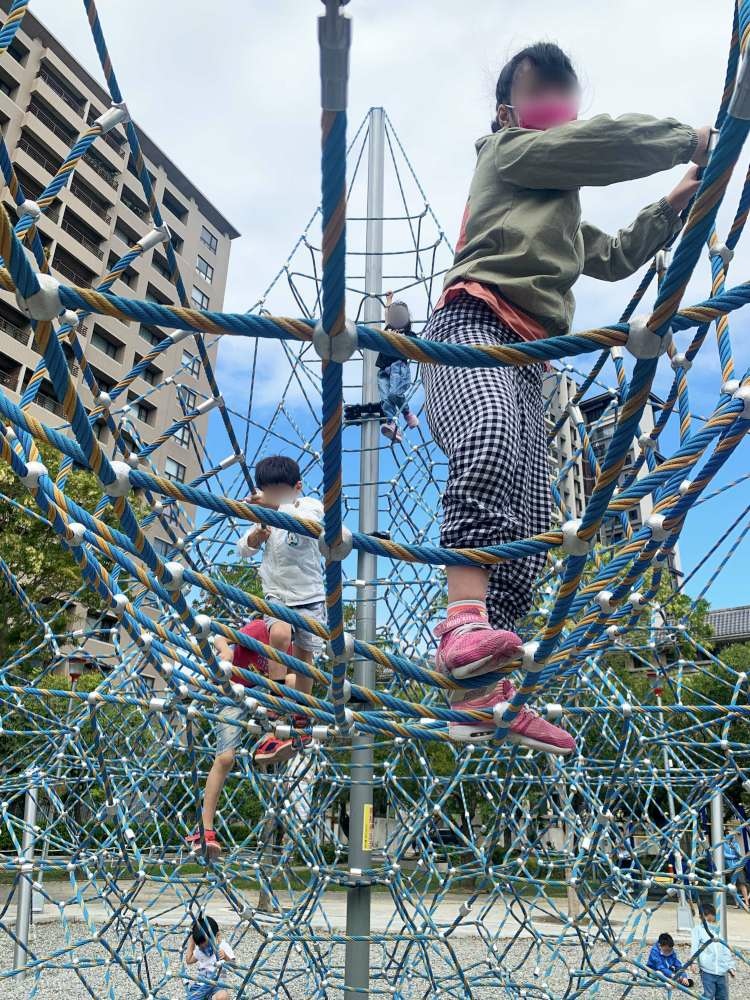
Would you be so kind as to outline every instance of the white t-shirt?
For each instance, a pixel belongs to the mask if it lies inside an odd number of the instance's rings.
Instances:
[[[206,975],[214,971],[218,963],[217,955],[213,951],[209,954],[196,946],[194,949],[194,956],[196,960],[198,969],[201,974]],[[233,961],[235,957],[233,950],[227,942],[222,940],[218,946],[220,954],[222,959]]]
[[[271,527],[270,537],[265,544],[260,570],[260,576],[265,596],[292,607],[325,601],[325,590],[321,560],[317,539],[280,528]],[[278,512],[322,523],[324,512],[322,503],[313,497],[300,497],[295,502],[281,505]],[[249,531],[243,535],[238,544],[238,552],[242,558],[252,558],[259,550],[246,544]]]

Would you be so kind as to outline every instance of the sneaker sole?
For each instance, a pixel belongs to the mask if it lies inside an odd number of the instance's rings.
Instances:
[[[478,728],[468,725],[454,724],[449,726],[449,734],[452,739],[461,742],[486,742],[492,739],[495,729]],[[508,742],[528,748],[560,756],[568,756],[573,752],[572,748],[562,748],[551,744],[547,744],[518,734],[510,733],[508,737]]]

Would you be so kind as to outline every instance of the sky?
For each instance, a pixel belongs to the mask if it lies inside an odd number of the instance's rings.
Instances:
[[[494,109],[494,83],[501,64],[521,46],[540,39],[556,41],[571,54],[584,87],[583,115],[640,111],[700,125],[712,123],[722,89],[733,7],[731,0],[674,0],[613,2],[530,0],[521,5],[504,0],[467,6],[446,0],[353,0],[346,9],[354,21],[349,100],[352,127],[374,105],[385,106],[448,238],[455,238],[474,162],[473,140],[485,133]],[[225,309],[243,311],[253,303],[281,265],[319,199],[319,102],[316,18],[324,6],[307,0],[228,0],[208,5],[189,0],[101,0],[98,7],[113,64],[132,115],[243,234],[233,245]],[[681,175],[679,169],[625,185],[582,191],[585,218],[610,232],[629,223],[642,206],[666,193]],[[101,77],[82,4],[69,0],[35,0],[30,7],[97,78]],[[747,483],[695,512],[682,541],[683,562],[688,570],[718,534],[750,502]],[[607,285],[583,279],[577,289],[578,306],[574,330],[617,320],[634,282]],[[696,413],[710,413],[721,381],[716,350],[711,344],[691,373],[691,405]],[[741,550],[708,594],[715,606],[749,602]],[[736,313],[731,324],[740,373],[749,365],[746,317]],[[708,262],[704,257],[685,298],[693,303],[708,295]],[[278,384],[277,355],[271,352],[259,388],[271,400]],[[234,342],[220,354],[219,377],[229,376],[244,345]],[[740,449],[719,482],[737,479],[748,468],[747,450]],[[725,232],[739,192],[736,178],[720,218],[719,232]],[[741,248],[732,266],[733,284],[746,278],[749,253]]]

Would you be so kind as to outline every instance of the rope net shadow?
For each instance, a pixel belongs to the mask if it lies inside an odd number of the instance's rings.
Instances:
[[[693,510],[743,484],[721,478],[750,428],[750,382],[734,361],[730,316],[750,300],[750,285],[726,285],[731,257],[747,219],[750,185],[746,181],[726,236],[717,231],[716,216],[747,135],[740,56],[747,39],[750,3],[737,3],[715,149],[671,257],[660,252],[617,324],[499,349],[440,344],[366,325],[369,114],[347,144],[345,102],[327,76],[326,51],[348,51],[338,4],[328,3],[323,22],[322,202],[275,278],[247,314],[229,314],[192,308],[92,1],[85,6],[114,107],[82,132],[41,195],[30,203],[0,139],[0,170],[18,209],[16,223],[0,208],[0,284],[29,310],[39,362],[18,403],[0,386],[2,501],[67,553],[79,581],[53,610],[30,597],[30,579],[0,550],[1,587],[29,626],[0,668],[2,866],[6,890],[0,925],[7,990],[42,996],[51,988],[82,996],[181,997],[189,974],[181,960],[193,916],[214,912],[238,957],[219,974],[231,996],[337,997],[345,987],[345,952],[355,939],[342,920],[344,900],[362,887],[371,893],[370,995],[406,997],[635,997],[667,992],[668,984],[646,969],[647,948],[664,913],[715,895],[738,899],[710,851],[710,807],[720,792],[743,832],[750,777],[750,737],[745,666],[716,652],[676,571],[678,540]],[[545,376],[554,514],[547,532],[483,549],[444,549],[436,542],[446,463],[422,423],[399,443],[378,449],[377,533],[354,530],[362,499],[361,391],[365,353],[385,349],[423,365],[498,366],[550,362]],[[486,721],[485,715],[451,710],[448,692],[487,681],[452,681],[434,670],[433,630],[446,604],[446,565],[491,565],[536,553],[547,556],[523,630],[524,656],[505,669],[519,684],[490,741],[473,746],[450,741],[448,722]],[[117,124],[124,129],[154,225],[90,289],[50,281],[38,225],[85,156]],[[409,302],[419,332],[437,299],[453,253],[389,117],[385,117],[384,285]],[[255,569],[233,555],[241,530],[261,523],[319,539],[326,561],[328,626],[260,596]],[[160,328],[166,336],[104,392],[86,356],[81,323],[94,314]],[[218,806],[221,858],[184,840],[196,827],[219,713],[238,706],[244,740]],[[299,460],[307,491],[325,504],[324,526],[249,503],[256,460],[281,451]],[[527,702],[576,734],[578,752],[565,760],[521,748],[508,738],[511,721]],[[247,670],[248,687],[235,684],[214,649],[219,636],[314,678],[310,696]],[[157,244],[164,250],[178,306],[125,298],[112,289],[119,275]],[[238,632],[243,621],[265,613],[325,639],[327,651],[311,666]],[[210,391],[203,400],[184,398],[184,367],[142,393],[136,380],[180,342],[193,343]],[[350,864],[351,791],[363,781],[352,743],[372,752],[365,869]],[[303,717],[312,741],[286,764],[264,770],[253,763],[253,750],[266,733],[289,729],[289,716]],[[131,415],[139,403],[168,392],[183,400],[184,417],[148,442]],[[188,483],[164,474],[163,445],[177,436],[194,450],[202,474]],[[722,368],[707,412],[690,403],[691,367],[713,352]],[[705,549],[720,574],[749,529],[747,509]],[[47,939],[45,923],[23,938],[16,906],[28,886],[61,935]],[[711,295],[694,305],[682,304],[688,282],[707,252]],[[0,32],[0,58],[5,58],[28,5],[16,0]],[[353,619],[374,597],[375,636],[355,635]],[[62,419],[42,422],[31,406],[51,390]],[[378,557],[373,580],[356,576],[361,552]],[[87,408],[72,379],[77,365],[96,404]],[[375,684],[355,683],[353,666],[373,663]],[[213,367],[220,338],[227,373],[220,390]],[[85,626],[71,628],[69,609],[87,606]],[[417,377],[408,402],[419,416],[423,394]],[[26,971],[23,986],[8,956],[14,946]],[[114,442],[108,454],[95,431],[103,424]],[[205,438],[192,426],[211,412]],[[71,685],[71,662],[88,667]]]

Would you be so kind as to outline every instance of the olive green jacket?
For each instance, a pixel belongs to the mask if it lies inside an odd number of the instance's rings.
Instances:
[[[643,209],[631,225],[612,236],[581,220],[579,189],[584,186],[601,186],[643,177],[689,161],[697,144],[696,130],[675,120],[631,114],[615,119],[604,115],[541,131],[507,127],[476,142],[477,161],[454,262],[445,279],[446,287],[460,280],[472,280],[494,287],[506,298],[539,322],[550,335],[565,333],[570,329],[575,303],[571,288],[581,273],[609,282],[630,276],[659,249],[678,228],[679,218],[665,198]]]

